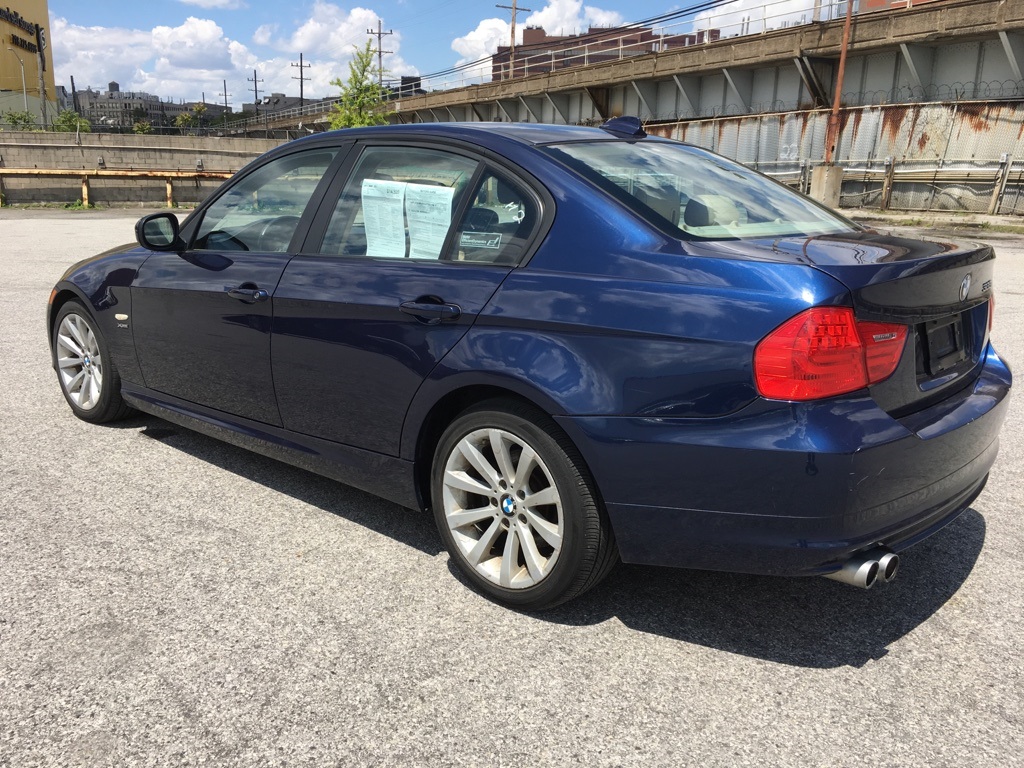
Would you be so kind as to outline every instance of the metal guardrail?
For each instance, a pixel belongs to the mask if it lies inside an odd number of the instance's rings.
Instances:
[[[4,206],[4,178],[23,177],[33,178],[48,177],[81,178],[81,203],[88,208],[90,204],[90,179],[101,178],[140,179],[153,179],[164,180],[167,208],[175,207],[173,180],[188,180],[197,181],[206,179],[225,180],[233,176],[234,172],[163,170],[86,169],[77,170],[71,169],[52,169],[0,168],[0,207]]]

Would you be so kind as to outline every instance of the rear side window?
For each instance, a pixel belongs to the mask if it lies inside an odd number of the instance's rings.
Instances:
[[[729,239],[752,237],[812,236],[856,232],[855,225],[784,186],[739,164],[697,148],[675,142],[653,141],[596,141],[548,146],[545,150],[580,174],[611,193],[625,204],[659,226],[674,228],[682,238]]]
[[[460,223],[447,258],[456,261],[513,265],[519,263],[525,252],[529,237],[538,220],[538,208],[532,196],[516,183],[489,170],[482,175],[481,181],[474,189],[471,203]]]
[[[398,147],[374,147],[365,150],[335,205],[320,251],[324,255],[355,256],[401,259],[440,259],[455,217],[467,195],[473,193],[470,188],[479,163],[473,159],[440,150]]]
[[[275,252],[286,252],[305,208],[337,153],[337,149],[318,149],[288,155],[270,162],[236,182],[206,210],[192,247],[197,250]]]

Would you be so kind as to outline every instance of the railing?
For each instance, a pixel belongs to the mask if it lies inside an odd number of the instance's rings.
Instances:
[[[4,179],[14,177],[32,178],[51,177],[81,179],[81,202],[84,207],[90,207],[90,179],[101,178],[136,179],[146,179],[163,180],[165,184],[165,195],[167,207],[174,207],[174,180],[189,180],[196,182],[206,179],[221,180],[230,179],[234,172],[202,171],[158,170],[96,169],[92,170],[54,169],[26,169],[0,167],[0,207],[4,206]]]

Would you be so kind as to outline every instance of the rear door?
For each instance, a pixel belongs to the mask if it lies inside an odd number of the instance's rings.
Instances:
[[[413,395],[439,360],[461,339],[508,272],[518,263],[539,228],[540,200],[528,187],[470,153],[440,146],[406,146],[364,145],[348,176],[328,190],[319,222],[303,251],[288,264],[275,295],[273,350],[274,382],[284,426],[294,431],[397,456],[403,420]]]
[[[149,389],[227,413],[274,425],[281,423],[273,388],[270,359],[272,298],[293,250],[292,243],[301,241],[311,215],[307,210],[339,154],[338,148],[305,149],[270,161],[227,186],[204,213],[185,253],[154,252],[142,266],[132,286],[132,328],[145,383]]]

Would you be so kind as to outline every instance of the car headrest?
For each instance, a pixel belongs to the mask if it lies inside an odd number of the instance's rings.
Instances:
[[[693,227],[703,227],[712,225],[714,223],[711,211],[708,206],[696,199],[690,199],[687,203],[684,212],[684,222],[686,226]]]
[[[499,223],[499,217],[497,213],[490,209],[482,207],[472,207],[467,215],[465,227],[468,230],[480,232],[485,232],[493,230]]]

